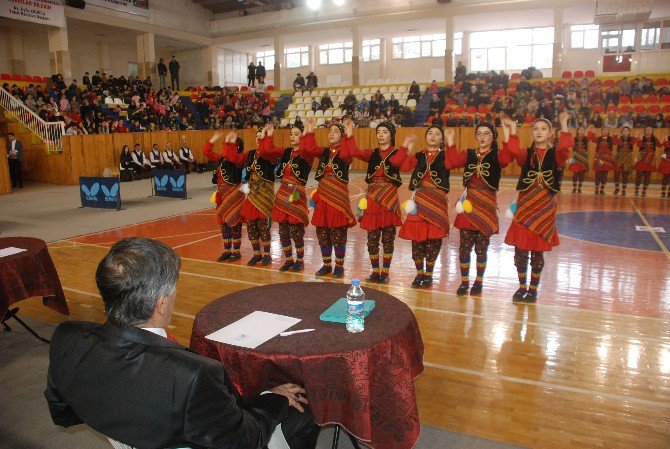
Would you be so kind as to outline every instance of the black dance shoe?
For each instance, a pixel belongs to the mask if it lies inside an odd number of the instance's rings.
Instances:
[[[315,274],[315,276],[324,276],[330,273],[331,273],[332,269],[331,266],[329,266],[323,265]]]
[[[304,268],[304,263],[301,261],[296,261],[291,269],[291,271],[296,272],[301,272]]]
[[[258,255],[254,255],[247,263],[248,266],[253,266],[260,262],[262,259],[262,257]]]
[[[215,260],[218,262],[224,262],[228,260],[229,260],[232,255],[230,251],[225,251]]]
[[[286,260],[285,262],[279,269],[280,272],[284,272],[294,267],[294,261],[292,260]]]
[[[524,302],[524,298],[527,292],[525,289],[524,289],[519,288],[514,294],[512,299],[514,303],[520,303]]]
[[[456,292],[457,296],[466,296],[468,292],[469,286],[468,284],[461,284],[457,290]]]
[[[481,296],[482,290],[482,284],[480,283],[474,283],[470,291],[470,295],[473,296]]]

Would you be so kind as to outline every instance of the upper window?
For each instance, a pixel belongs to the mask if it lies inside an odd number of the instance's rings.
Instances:
[[[380,60],[381,48],[381,39],[373,39],[369,40],[362,40],[362,55],[363,61],[375,61]]]
[[[509,70],[519,70],[532,66],[539,69],[552,67],[553,55],[554,27],[549,27],[489,31],[479,32],[470,33],[470,45],[471,67],[472,71]]]
[[[601,30],[601,44],[602,48],[605,53],[620,53],[635,52],[635,28],[626,28],[624,29],[617,29]]]
[[[462,45],[463,33],[461,32],[456,32],[458,33],[454,33],[453,54],[456,55],[461,55],[462,53]]]
[[[392,38],[393,48],[393,59],[411,59],[423,57],[437,57],[444,56],[446,48],[446,34],[431,34],[431,35],[396,37]]]
[[[345,43],[325,44],[319,45],[319,62],[321,65],[334,64],[340,64],[352,61],[353,43],[351,42],[343,42]]]
[[[309,65],[309,47],[305,46],[303,47],[298,47],[285,49],[286,65],[287,68],[294,68],[301,67]]]
[[[257,62],[261,62],[266,68],[266,70],[273,70],[275,62],[275,54],[274,50],[268,50],[270,51],[258,52],[257,51],[256,56]]]
[[[571,26],[571,48],[574,49],[580,48],[587,49],[593,49],[598,47],[598,25],[590,24],[586,25],[575,25]]]
[[[661,30],[659,22],[654,22],[652,23],[645,23],[642,30],[641,41],[641,50],[656,50],[660,48],[660,42]]]

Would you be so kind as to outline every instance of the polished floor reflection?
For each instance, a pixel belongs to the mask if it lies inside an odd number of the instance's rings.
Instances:
[[[458,270],[458,231],[453,229],[436,264],[434,285],[430,291],[409,288],[414,275],[409,242],[397,238],[389,285],[374,287],[389,292],[406,302],[417,316],[426,347],[425,372],[416,382],[422,423],[528,447],[549,448],[669,448],[670,442],[670,200],[661,199],[654,188],[647,198],[561,194],[559,200],[561,245],[545,255],[546,263],[540,286],[538,305],[512,305],[511,296],[517,287],[512,248],[502,242],[510,221],[502,212],[515,198],[512,181],[506,181],[499,196],[502,236],[493,236],[482,298],[457,298],[455,292],[461,279]],[[175,248],[184,259],[171,333],[187,344],[194,315],[205,304],[219,296],[251,286],[298,280],[317,280],[312,275],[320,266],[320,255],[313,227],[307,229],[305,255],[306,269],[303,274],[277,272],[283,259],[275,225],[272,246],[274,261],[270,267],[247,267],[244,262],[252,255],[248,242],[243,240],[243,261],[231,265],[213,262],[223,249],[212,209],[52,243],[49,247],[64,285],[74,319],[103,320],[102,306],[95,287],[94,273],[97,263],[112,243],[125,236],[146,236],[160,239]],[[356,227],[349,233],[344,284],[353,277],[366,278],[369,272],[365,232]],[[32,300],[22,306],[22,313],[51,323],[63,319]],[[356,205],[365,188],[359,177],[351,185],[352,205]],[[451,201],[462,191],[455,181]],[[409,195],[403,190],[401,200]]]

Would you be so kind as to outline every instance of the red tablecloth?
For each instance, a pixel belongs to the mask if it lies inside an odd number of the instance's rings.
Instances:
[[[59,278],[45,242],[39,239],[23,237],[14,237],[12,238],[0,238],[0,249],[11,247],[21,248],[27,250],[16,254],[0,258],[0,319],[4,315],[6,310],[14,303],[35,296],[42,296],[44,305],[49,307],[58,312],[69,315],[69,311]]]
[[[346,284],[297,282],[271,285],[240,291],[215,300],[200,311],[195,318],[191,340],[191,349],[211,358],[221,360],[243,397],[251,400],[263,391],[283,383],[292,382],[304,385],[316,421],[321,424],[336,423],[375,449],[408,449],[414,447],[420,432],[420,428],[413,379],[422,372],[424,347],[415,317],[406,305],[394,297],[380,291],[365,288],[366,298],[376,300],[375,310],[366,319],[364,332],[356,334],[348,333],[344,324],[321,322],[318,317],[340,297],[344,297],[348,288]],[[314,332],[274,338],[253,350],[206,340],[205,336],[247,315],[256,309],[303,319],[291,329],[316,328]]]

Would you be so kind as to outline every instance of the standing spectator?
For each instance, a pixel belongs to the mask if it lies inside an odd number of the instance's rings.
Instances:
[[[432,95],[434,95],[438,93],[439,88],[436,82],[436,80],[432,80],[432,81],[428,89],[429,93]]]
[[[459,61],[455,70],[454,82],[457,83],[465,80],[467,73],[466,67],[463,65],[462,61]]]
[[[85,73],[82,80],[83,84],[87,87],[89,91],[92,90],[92,86],[89,72],[85,72]]]
[[[160,81],[160,89],[164,89],[167,87],[166,82],[166,78],[168,70],[168,69],[164,62],[164,58],[160,58],[159,62],[157,66],[157,69]]]
[[[409,99],[413,99],[417,101],[417,103],[420,99],[421,97],[420,86],[415,82],[417,81],[412,81],[412,83],[409,89],[408,98]]]
[[[15,134],[11,132],[7,134],[8,141],[6,146],[11,182],[13,188],[20,187],[18,188],[23,188],[23,175],[22,171],[23,151],[23,146],[21,142],[16,139]]]
[[[171,80],[171,85],[173,92],[175,89],[175,81],[176,83],[176,90],[179,90],[179,75],[180,65],[174,56],[172,56],[172,59],[169,64],[169,69]]]
[[[307,83],[306,87],[310,92],[311,93],[313,89],[318,87],[318,77],[313,73],[315,72],[310,72],[306,78]]]
[[[264,82],[266,75],[266,70],[262,63],[262,61],[259,61],[257,66],[255,70],[256,79],[257,79],[259,84],[264,84]]]
[[[253,61],[251,61],[247,67],[248,71],[247,77],[248,81],[248,87],[254,87],[255,85],[256,69],[256,67]]]
[[[92,85],[94,86],[98,86],[102,83],[102,79],[99,71],[96,71],[92,78]]]

